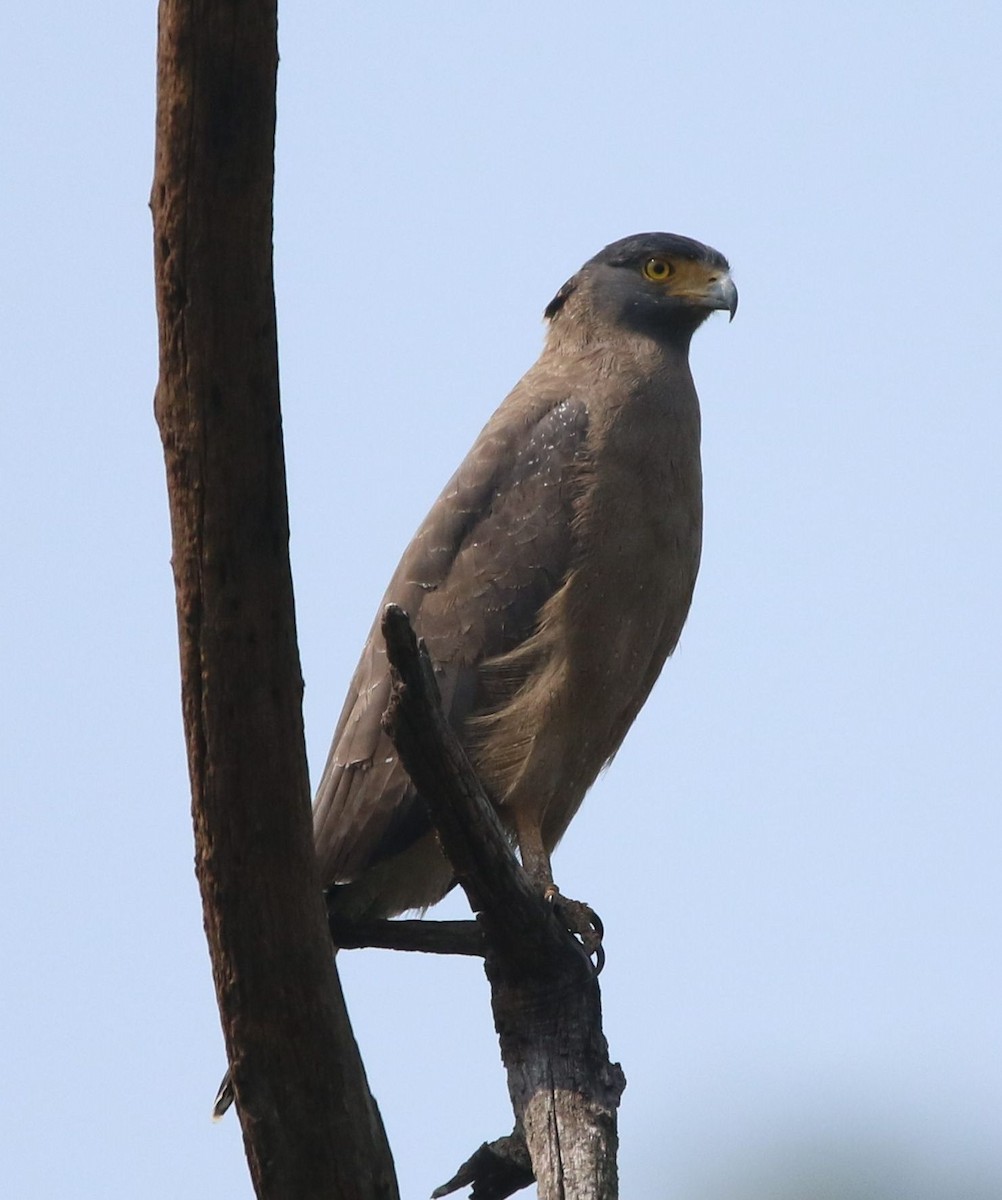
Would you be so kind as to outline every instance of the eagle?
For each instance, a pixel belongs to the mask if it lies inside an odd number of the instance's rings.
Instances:
[[[435,667],[444,711],[519,850],[524,869],[542,891],[554,888],[549,858],[597,775],[613,757],[679,639],[690,605],[700,559],[702,520],[699,405],[688,362],[689,340],[713,310],[736,311],[737,295],[726,258],[710,247],[677,234],[645,233],[617,240],[585,263],[546,306],[547,335],[541,355],[492,416],[407,546],[379,608],[396,603],[407,612]],[[426,809],[380,723],[390,695],[390,674],[377,615],[351,682],[314,803],[315,846],[332,914],[350,921],[384,918],[435,904],[453,886],[453,870],[440,848]]]
[[[379,620],[386,604],[400,605],[430,652],[445,713],[518,849],[524,869],[543,895],[555,895],[550,857],[597,775],[615,754],[677,643],[690,607],[701,554],[702,508],[699,405],[687,357],[692,336],[714,310],[736,311],[738,295],[725,256],[696,240],[668,233],[643,233],[616,241],[591,258],[562,286],[545,309],[546,341],[539,358],[497,409],[417,530],[392,577],[348,690],[313,806],[316,853],[332,917],[350,922],[386,918],[435,904],[453,887],[453,870],[439,845],[427,811],[381,724],[392,684]],[[215,1100],[214,1115],[220,1117],[234,1099],[228,1074]]]

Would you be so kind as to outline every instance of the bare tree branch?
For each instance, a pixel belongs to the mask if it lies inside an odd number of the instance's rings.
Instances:
[[[448,955],[485,956],[485,945],[483,931],[475,921],[381,920],[349,922],[330,914],[329,925],[332,939],[339,949],[376,948]]]
[[[474,1193],[497,1200],[528,1183],[512,1151],[523,1134],[541,1200],[613,1200],[618,1195],[616,1111],[625,1082],[620,1066],[611,1063],[601,1025],[600,995],[596,975],[585,950],[560,924],[551,907],[535,891],[513,855],[507,837],[460,744],[441,711],[433,669],[401,609],[391,605],[384,612],[383,631],[395,680],[384,722],[413,781],[428,804],[443,847],[486,935],[486,971],[492,987],[492,1005],[516,1121],[515,1134],[480,1150],[456,1175],[455,1186],[474,1182]],[[501,1146],[502,1169],[493,1147]]]
[[[276,57],[276,0],[160,0],[156,162],[152,199],[161,370],[155,406],[166,458],[181,657],[182,701],[193,802],[197,871],[220,1011],[256,1195],[271,1200],[393,1200],[397,1193],[390,1154],[347,1018],[333,963],[313,851],[288,537],[271,252]]]
[[[502,1200],[534,1182],[535,1178],[524,1137],[517,1130],[512,1134],[481,1145],[448,1182],[432,1191],[432,1200],[439,1200],[464,1186],[472,1185],[471,1200]]]

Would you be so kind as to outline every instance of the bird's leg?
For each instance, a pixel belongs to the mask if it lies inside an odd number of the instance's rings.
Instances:
[[[559,892],[553,881],[550,859],[543,843],[540,825],[536,820],[515,816],[516,838],[523,867],[533,884],[547,900]]]
[[[589,905],[563,896],[553,880],[550,858],[543,842],[541,829],[537,820],[515,819],[516,836],[523,868],[544,899],[552,906],[566,929],[581,941],[589,956],[594,956],[596,974],[602,970],[605,958],[602,942],[604,930],[601,920]]]

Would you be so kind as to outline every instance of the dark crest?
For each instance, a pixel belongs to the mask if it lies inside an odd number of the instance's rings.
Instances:
[[[551,320],[560,311],[577,286],[573,278],[564,284],[546,307],[544,311],[544,319]]]

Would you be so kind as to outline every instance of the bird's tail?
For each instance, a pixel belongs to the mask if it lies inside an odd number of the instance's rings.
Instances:
[[[228,1070],[219,1087],[212,1109],[212,1119],[217,1122],[233,1104],[235,1097],[230,1073]]]
[[[235,1094],[230,1071],[227,1071],[219,1087],[213,1104],[212,1113],[213,1122],[221,1119],[234,1102]],[[334,946],[333,950],[336,957],[338,947]]]

